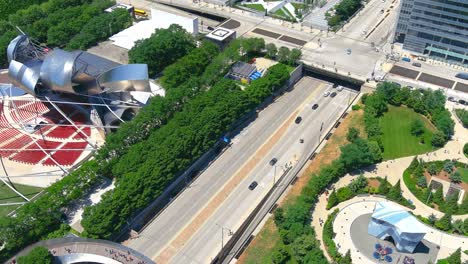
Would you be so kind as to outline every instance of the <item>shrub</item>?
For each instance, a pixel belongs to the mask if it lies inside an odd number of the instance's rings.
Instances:
[[[335,191],[331,191],[333,192],[329,195],[327,205],[327,210],[335,206],[340,203],[340,202]]]
[[[427,183],[426,178],[425,176],[419,176],[417,179],[417,185],[422,188],[426,188],[427,187]]]
[[[436,164],[432,163],[428,166],[427,170],[429,174],[433,176],[438,174],[439,172]]]
[[[335,234],[333,230],[333,222],[339,212],[339,210],[337,209],[331,213],[328,217],[324,225],[323,230],[323,242],[327,250],[330,255],[334,260],[338,260],[341,258],[341,254],[338,251],[335,243],[333,239],[335,236]]]
[[[341,187],[343,188],[339,188],[337,192],[337,195],[339,202],[342,202],[352,198],[354,195],[350,188],[348,187]]]
[[[424,132],[424,126],[423,122],[419,119],[415,119],[411,124],[411,134],[415,136],[419,136],[423,134]]]
[[[289,253],[287,250],[285,246],[279,246],[273,251],[272,256],[272,260],[274,264],[282,264],[287,263],[287,262],[290,257]]]
[[[434,133],[432,138],[431,141],[431,145],[435,147],[440,147],[444,146],[444,145],[446,141],[445,137],[443,133],[438,131],[439,132]]]
[[[47,248],[38,246],[31,250],[27,255],[19,257],[18,260],[18,264],[52,264],[53,262],[53,257],[50,253]]]
[[[366,178],[361,174],[348,185],[348,186],[351,191],[351,192],[356,194],[362,192],[367,185],[368,183]]]
[[[355,111],[362,109],[361,108],[361,106],[356,104],[352,106],[352,110]]]
[[[455,171],[449,176],[451,181],[455,183],[460,183],[462,181],[462,177],[461,173],[457,170],[458,171]]]
[[[453,162],[451,161],[446,161],[444,165],[443,170],[447,172],[448,173],[452,173],[454,169],[454,167],[455,167]]]
[[[468,143],[465,143],[464,147],[463,148],[463,152],[466,157],[468,157]]]
[[[386,195],[389,191],[390,188],[389,187],[390,184],[389,183],[387,180],[387,177],[383,178],[385,179],[380,179],[380,185],[379,183],[378,193],[382,195]]]
[[[354,127],[352,127],[348,129],[347,135],[346,137],[349,142],[354,142],[358,137],[359,139],[359,134],[360,134],[359,130]]]
[[[444,231],[449,231],[452,227],[452,222],[451,224],[452,219],[451,214],[447,214],[447,212],[444,216],[435,222],[435,226],[439,229],[443,230]]]

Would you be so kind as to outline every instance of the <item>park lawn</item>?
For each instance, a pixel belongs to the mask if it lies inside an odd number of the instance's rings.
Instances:
[[[421,154],[434,150],[431,144],[431,139],[436,129],[429,121],[419,114],[408,108],[404,107],[397,107],[389,105],[387,111],[380,120],[383,135],[382,136],[382,141],[384,148],[383,156],[384,160],[394,159],[396,158]],[[420,119],[425,125],[425,131],[423,135],[424,140],[424,144],[421,144],[419,138],[411,134],[411,124],[415,119]]]
[[[288,16],[283,10],[283,8],[281,8],[279,9],[273,13],[279,16],[287,18]]]
[[[287,16],[290,18],[295,19],[295,16],[291,14],[289,10],[286,8],[284,7],[282,8],[284,12],[286,15]]]
[[[18,195],[2,182],[0,184],[0,204],[18,202],[22,202],[25,200]],[[18,184],[14,184],[18,191],[27,197],[31,198],[42,190],[42,188]],[[6,215],[19,206],[17,205],[13,205],[9,206],[0,206],[0,217]]]
[[[254,9],[261,12],[265,12],[265,7],[264,9],[263,5],[259,4],[245,4],[242,6],[249,8]]]
[[[291,3],[294,7],[296,9],[304,9],[306,5],[301,3]]]
[[[457,171],[459,171],[462,177],[462,181],[466,183],[468,183],[468,168],[457,168]]]

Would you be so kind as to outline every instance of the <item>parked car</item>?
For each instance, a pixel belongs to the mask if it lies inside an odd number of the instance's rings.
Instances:
[[[318,104],[314,104],[312,107],[313,110],[317,109],[319,105]]]
[[[335,83],[332,85],[332,88],[336,88],[340,86],[339,85]]]
[[[330,95],[331,98],[332,96],[332,98],[336,96],[338,94],[336,92],[332,92]]]
[[[416,67],[421,67],[422,66],[421,63],[417,62],[413,62],[412,65]]]
[[[468,73],[464,73],[462,72],[457,74],[456,73],[455,77],[462,79],[468,80]]]
[[[339,91],[343,91],[344,87],[342,86],[338,86],[337,90]]]
[[[258,183],[255,181],[253,181],[249,186],[248,188],[251,190],[253,190],[257,187]]]
[[[411,59],[407,57],[403,57],[402,60],[403,61],[407,62],[411,62]]]
[[[455,98],[453,97],[448,97],[447,99],[449,100],[447,101],[456,102]]]
[[[298,124],[302,121],[302,117],[298,116],[295,120],[295,123]]]
[[[270,160],[269,164],[272,166],[276,164],[277,160],[277,158],[272,158],[274,159]]]
[[[329,93],[331,92],[327,91],[325,92],[324,93],[324,97],[327,97],[331,94]]]

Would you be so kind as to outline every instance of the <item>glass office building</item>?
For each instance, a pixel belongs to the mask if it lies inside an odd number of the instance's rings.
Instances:
[[[401,4],[397,27],[395,33],[395,41],[403,43],[403,48],[415,53],[424,54],[430,57],[436,57],[447,61],[468,64],[468,0],[401,0]]]

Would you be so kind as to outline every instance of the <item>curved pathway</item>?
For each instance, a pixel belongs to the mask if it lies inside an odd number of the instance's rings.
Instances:
[[[363,170],[362,173],[366,178],[377,177],[387,177],[387,179],[393,186],[399,179],[401,183],[402,195],[407,199],[412,201],[416,208],[411,212],[426,217],[433,214],[439,218],[443,216],[443,213],[432,208],[419,201],[410,191],[404,183],[402,178],[404,170],[409,166],[414,156],[410,156],[382,162],[373,166],[371,169]],[[443,148],[426,154],[419,155],[417,156],[425,161],[429,161],[451,159],[457,159],[461,162],[468,163],[468,158],[463,155],[463,146],[468,140],[468,129],[464,128],[454,114],[453,108],[467,108],[466,106],[456,105],[451,102],[447,102],[446,106],[452,113],[452,117],[455,121],[455,132],[453,138]],[[341,205],[348,202],[344,202],[329,210],[326,209],[327,201],[327,196],[324,192],[319,198],[312,215],[312,225],[316,232],[318,238],[322,241],[323,227],[321,220],[325,222],[329,214],[336,208],[342,208]],[[347,174],[332,186],[337,189],[348,185],[359,173],[357,174]],[[463,215],[457,215],[452,217],[454,220],[459,219],[464,219],[468,218],[468,214]],[[322,242],[320,246],[329,260],[332,260],[326,251]],[[448,253],[441,250],[438,257],[443,258]],[[467,242],[468,245],[468,238],[465,238]]]

